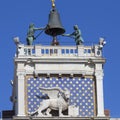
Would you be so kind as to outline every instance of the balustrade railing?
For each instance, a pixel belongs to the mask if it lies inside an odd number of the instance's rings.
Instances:
[[[82,46],[84,45],[76,46],[43,46],[39,45],[31,46],[26,46],[21,44],[21,45],[18,46],[17,52],[17,56],[40,56],[42,57],[47,56],[52,56],[50,57],[57,56],[59,57],[64,56],[62,57],[69,56],[73,57],[76,56],[82,57],[85,56],[92,56],[90,57],[94,56],[92,57],[97,56],[101,56],[101,50],[99,50],[98,46]],[[99,51],[99,55],[98,53]]]

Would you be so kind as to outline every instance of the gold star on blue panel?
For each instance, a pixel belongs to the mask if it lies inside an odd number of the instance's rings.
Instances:
[[[28,105],[28,112],[31,113],[35,111],[39,108],[40,102],[43,100],[39,97],[43,95],[40,91],[39,88],[39,86],[47,88],[52,87],[60,87],[61,89],[65,89],[65,88],[69,89],[71,94],[70,101],[70,105],[74,105],[78,107],[79,107],[79,116],[84,117],[89,117],[94,116],[94,89],[93,80],[88,78],[84,79],[76,77],[74,78],[65,78],[67,77],[59,78],[51,77],[53,78],[46,78],[43,77],[39,78],[32,78],[28,79],[27,83],[27,87]]]

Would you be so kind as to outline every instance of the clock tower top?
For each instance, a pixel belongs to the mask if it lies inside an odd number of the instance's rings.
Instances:
[[[103,80],[104,74],[103,70],[103,66],[106,61],[102,54],[103,48],[106,42],[103,37],[99,39],[99,43],[92,45],[86,46],[82,37],[81,32],[77,24],[73,26],[74,31],[69,34],[65,34],[65,30],[62,26],[59,15],[55,7],[55,0],[51,0],[52,4],[52,10],[50,11],[48,24],[44,27],[37,27],[36,28],[34,24],[30,24],[27,34],[27,45],[20,43],[18,37],[14,38],[14,41],[16,45],[16,52],[14,60],[14,80],[12,81],[12,85],[13,89],[11,99],[13,106],[14,115],[9,119],[18,120],[22,119],[29,120],[33,119],[37,120],[44,119],[50,120],[54,118],[56,120],[58,119],[63,120],[67,119],[81,120],[88,119],[88,120],[92,119],[99,120],[97,119],[108,120],[109,116],[105,116],[104,109]],[[53,38],[52,44],[48,46],[48,45],[37,44],[33,45],[33,41],[44,31],[48,35],[52,36]],[[59,34],[63,37],[69,37],[74,39],[76,44],[74,45],[69,45],[63,46],[58,44],[57,37]],[[35,37],[34,32],[35,34],[36,30],[40,30],[40,33]]]

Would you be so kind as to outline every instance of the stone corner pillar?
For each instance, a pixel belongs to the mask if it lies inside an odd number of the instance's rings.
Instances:
[[[16,88],[16,97],[17,95],[16,107],[15,112],[17,116],[25,116],[25,73],[23,72],[19,72],[17,73]]]
[[[95,73],[96,81],[96,85],[97,99],[97,117],[104,117],[105,116],[104,111],[104,102],[103,89],[103,77],[104,75],[102,70],[96,70]]]

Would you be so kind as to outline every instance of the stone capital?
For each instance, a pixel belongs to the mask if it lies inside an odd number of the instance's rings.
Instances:
[[[104,75],[103,71],[102,70],[99,70],[95,71],[95,77],[100,80],[102,80]]]
[[[19,79],[24,79],[25,75],[26,75],[25,72],[17,72],[17,75]]]

